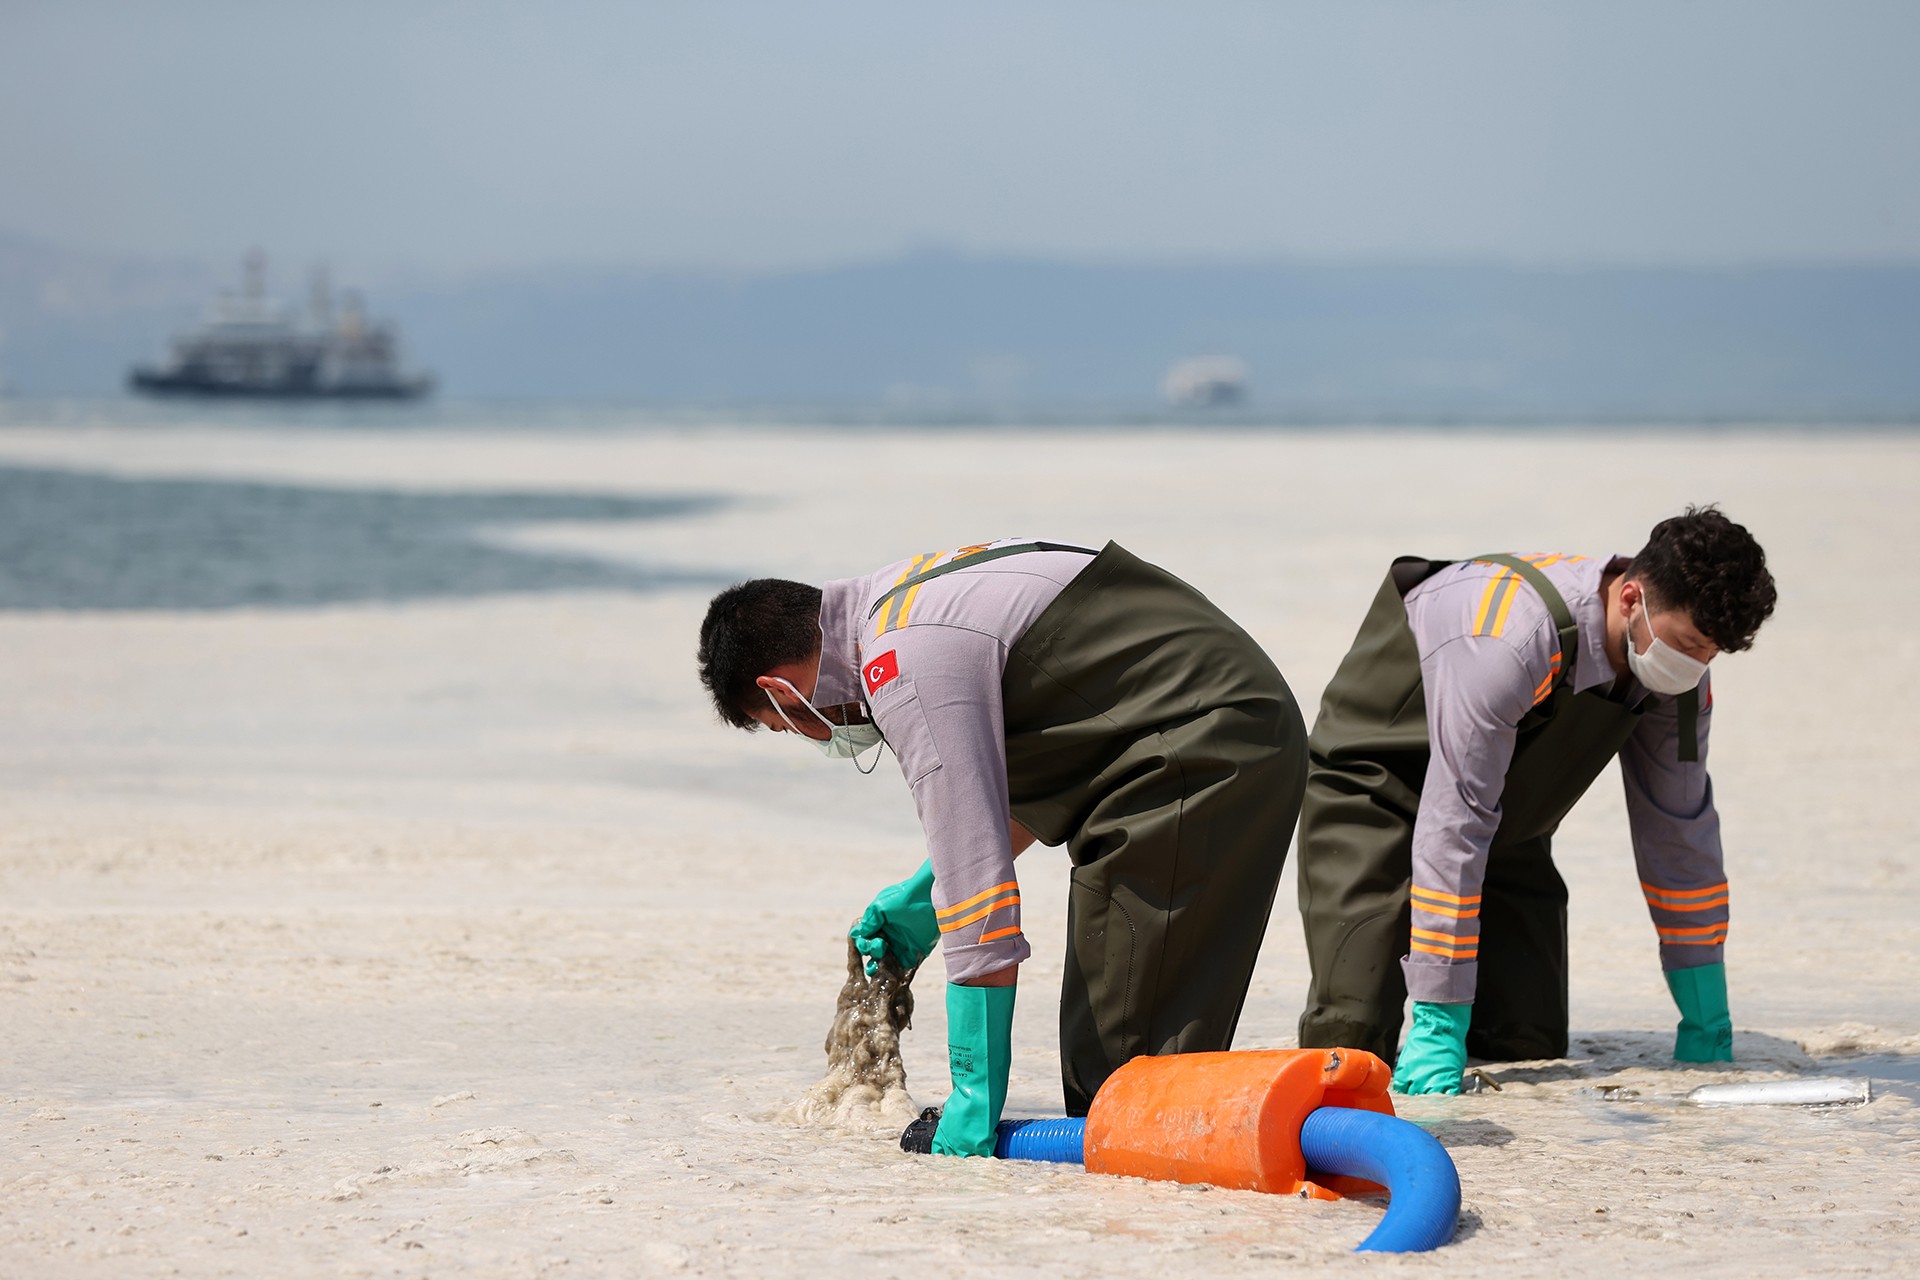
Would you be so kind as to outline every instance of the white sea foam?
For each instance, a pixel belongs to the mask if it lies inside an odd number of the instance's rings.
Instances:
[[[707,1274],[934,1272],[1182,1278],[1344,1270],[1380,1209],[1095,1177],[1059,1167],[906,1157],[893,1141],[903,1109],[881,1091],[870,1130],[775,1122],[816,1080],[852,913],[925,857],[910,795],[895,775],[862,778],[778,737],[726,732],[703,703],[690,659],[706,589],[615,589],[274,610],[0,612],[0,991],[6,1062],[0,1105],[1,1274],[624,1274],[649,1267]],[[1654,518],[1710,498],[1757,531],[1782,586],[1781,610],[1751,652],[1716,660],[1711,758],[1735,906],[1728,965],[1739,1063],[1707,1069],[1672,1062],[1674,1022],[1615,784],[1604,779],[1559,831],[1554,852],[1571,890],[1573,1048],[1566,1062],[1491,1065],[1502,1091],[1400,1103],[1451,1150],[1465,1191],[1462,1238],[1432,1263],[1490,1279],[1682,1268],[1704,1275],[1795,1275],[1836,1257],[1856,1274],[1920,1273],[1910,1171],[1920,1132],[1920,1034],[1910,981],[1920,962],[1920,829],[1900,780],[1920,775],[1920,684],[1906,676],[1920,621],[1900,550],[1920,539],[1920,438],[1827,432],[1397,432],[622,430],[250,430],[234,412],[175,427],[18,426],[0,431],[0,462],[322,486],[731,495],[701,516],[517,530],[546,548],[732,577],[766,572],[814,580],[1036,524],[1082,539],[1112,538],[1194,582],[1268,647],[1310,710],[1395,553],[1632,549]],[[1020,858],[1024,924],[1036,951],[1021,972],[1009,1114],[1060,1114],[1055,1000],[1065,942],[1066,858],[1039,847]],[[1289,1044],[1307,974],[1286,885],[1239,1026],[1243,1047]],[[1837,1108],[1623,1106],[1592,1090],[1674,1099],[1695,1087],[1791,1075],[1870,1077],[1872,1102]],[[900,1043],[906,1083],[928,1101],[947,1092],[943,1009],[929,997]]]

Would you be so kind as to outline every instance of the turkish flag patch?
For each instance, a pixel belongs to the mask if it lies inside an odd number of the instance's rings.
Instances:
[[[864,684],[870,696],[897,677],[899,673],[896,651],[891,650],[866,662],[863,672]]]

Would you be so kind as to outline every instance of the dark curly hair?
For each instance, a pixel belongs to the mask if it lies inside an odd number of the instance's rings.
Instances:
[[[1656,607],[1686,610],[1696,628],[1724,652],[1748,649],[1761,625],[1773,614],[1777,598],[1775,583],[1767,567],[1763,550],[1745,527],[1733,522],[1715,506],[1689,506],[1683,514],[1663,520],[1652,529],[1648,542],[1623,572],[1646,587]]]
[[[750,731],[761,726],[745,710],[761,697],[756,680],[777,666],[810,659],[822,643],[818,620],[823,595],[819,588],[791,580],[764,578],[737,583],[718,593],[711,601],[700,630],[698,654],[701,681],[711,695],[719,715],[727,724]]]

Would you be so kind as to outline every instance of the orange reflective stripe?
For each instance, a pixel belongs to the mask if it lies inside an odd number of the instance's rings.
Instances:
[[[1693,927],[1656,926],[1657,931],[1663,941],[1677,941],[1687,938],[1706,935],[1719,934],[1723,938],[1728,927],[1726,921],[1716,924]]]
[[[1549,674],[1536,687],[1533,700],[1535,706],[1551,691],[1560,672],[1563,660],[1563,653],[1556,652],[1551,656]]]
[[[1412,894],[1462,906],[1478,904],[1482,901],[1482,895],[1460,896],[1453,895],[1438,891],[1414,886],[1411,890]]]
[[[1429,904],[1416,899],[1412,905],[1415,910],[1438,915],[1442,915],[1458,919],[1476,919],[1480,911],[1478,907],[1459,909]]]
[[[1697,899],[1727,892],[1730,886],[1728,882],[1700,889],[1684,890],[1660,888],[1643,881],[1639,883],[1647,897],[1657,896],[1678,900],[1685,899]]]
[[[900,629],[908,625],[910,611],[925,583],[917,583],[906,591],[900,599],[898,617],[892,629]]]
[[[1501,636],[1507,618],[1522,581],[1517,573],[1509,578],[1496,616],[1488,634],[1496,638]]]
[[[1503,634],[1505,624],[1523,581],[1519,573],[1500,567],[1487,584],[1476,611],[1470,635],[1498,637]],[[1544,552],[1521,555],[1518,559],[1538,569],[1582,560],[1586,557]],[[1535,705],[1544,697],[1544,693],[1536,692]],[[1496,589],[1499,593],[1496,606]],[[1482,564],[1488,561],[1473,561]]]
[[[1680,913],[1702,911],[1726,907],[1730,900],[1729,885],[1725,882],[1715,886],[1692,890],[1666,890],[1641,882],[1646,901],[1651,909]]]
[[[1020,935],[1021,931],[1017,925],[984,933],[979,940],[980,944]]]
[[[879,633],[907,627],[912,606],[925,583],[916,583],[898,598],[898,617],[888,626],[888,615],[893,611],[894,601],[890,600],[882,611]],[[914,574],[932,567],[944,558],[956,560],[988,549],[992,544],[976,544],[960,548],[950,554],[945,552],[933,553],[919,559],[894,583],[896,587]]]
[[[898,629],[906,626],[912,605],[923,584],[916,584],[900,597],[898,618],[892,629]]]
[[[1411,950],[1423,953],[1437,955],[1450,959],[1477,959],[1477,941],[1470,945],[1456,948],[1439,946],[1424,942],[1416,941],[1411,944]]]
[[[958,919],[940,923],[939,928],[942,933],[954,931],[985,918],[997,911],[1009,906],[1020,905],[1021,899],[1017,892],[992,902],[970,914]]]
[[[940,553],[927,553],[915,557],[893,584],[896,588],[936,557]],[[876,636],[886,633],[890,628],[890,624],[896,602],[895,598],[889,598],[882,607],[876,625]]]
[[[1480,635],[1486,622],[1495,593],[1502,579],[1508,575],[1510,571],[1500,567],[1489,580],[1481,598],[1470,634]]]
[[[1465,934],[1457,935],[1415,927],[1410,930],[1412,936],[1449,944],[1460,943],[1477,944],[1478,934]]]
[[[908,625],[910,612],[919,593],[926,584],[917,583],[906,591],[901,599],[898,618],[893,629],[901,629]],[[945,553],[935,554],[922,568],[931,568],[946,557],[950,562],[986,549],[988,543],[960,548],[949,556]]]
[[[1463,897],[1438,891],[1415,887],[1410,890],[1412,907],[1419,911],[1463,920],[1476,918],[1480,911],[1481,895]]]
[[[1729,905],[1729,895],[1724,893],[1717,897],[1694,903],[1672,903],[1660,900],[1651,895],[1647,897],[1648,904],[1658,910],[1677,912],[1697,912]]]
[[[1017,881],[1009,881],[996,886],[943,910],[937,910],[935,914],[941,918],[959,913],[992,896],[1011,890],[1018,890]]]

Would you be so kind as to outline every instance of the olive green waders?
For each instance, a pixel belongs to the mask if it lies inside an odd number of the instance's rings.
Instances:
[[[1279,670],[1250,636],[1191,586],[1109,543],[1039,617],[1009,653],[1003,687],[1011,815],[1046,844],[1066,844],[1073,865],[1061,1013],[1062,1070],[1067,1113],[1082,1116],[1105,1077],[1135,1056],[1229,1048],[1268,920],[1305,783],[1306,735],[1301,713]]]
[[[1406,592],[1451,562],[1396,559],[1345,659],[1327,688],[1310,740],[1311,765],[1300,833],[1298,888],[1312,977],[1299,1034],[1302,1047],[1355,1046],[1394,1062],[1407,994],[1400,959],[1408,953],[1413,831],[1430,753],[1420,661],[1403,602]],[[1479,973],[1467,1045],[1470,1055],[1492,1060],[1563,1057],[1568,1046],[1567,890],[1551,858],[1551,837],[1566,814],[1625,743],[1651,699],[1632,709],[1594,690],[1571,692],[1579,641],[1568,607],[1548,579],[1531,565],[1506,555],[1475,558],[1515,569],[1540,596],[1554,620],[1565,660],[1553,691],[1521,721],[1501,800],[1501,821],[1488,852],[1480,913]],[[1682,696],[1683,755],[1690,754],[1692,694]]]

